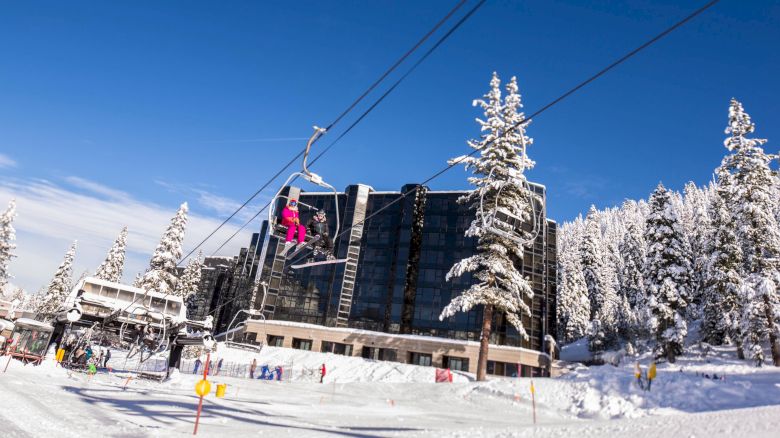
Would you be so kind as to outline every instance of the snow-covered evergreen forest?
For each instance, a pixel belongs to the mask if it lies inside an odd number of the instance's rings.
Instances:
[[[559,267],[558,336],[563,344],[587,337],[592,352],[623,348],[627,350],[652,350],[656,357],[672,362],[683,353],[686,343],[698,341],[712,345],[735,345],[739,355],[759,366],[769,360],[780,367],[779,333],[780,297],[778,293],[780,253],[780,182],[776,168],[777,155],[767,153],[763,148],[766,140],[753,137],[755,126],[739,101],[732,99],[729,108],[723,160],[710,183],[702,186],[689,182],[681,193],[658,184],[646,200],[627,200],[621,206],[602,210],[592,207],[588,213],[562,225],[558,240]]]

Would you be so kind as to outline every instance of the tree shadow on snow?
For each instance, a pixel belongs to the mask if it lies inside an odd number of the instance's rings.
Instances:
[[[97,409],[111,409],[118,413],[132,417],[141,417],[148,421],[151,420],[159,425],[154,426],[135,423],[140,427],[159,428],[166,426],[175,426],[179,423],[193,424],[198,403],[198,396],[193,396],[167,393],[166,396],[186,399],[192,401],[175,401],[171,399],[156,399],[152,398],[134,399],[125,399],[127,392],[120,390],[64,386],[63,389],[79,397],[85,402],[92,405]],[[203,412],[202,417],[210,419],[225,419],[253,425],[285,429],[296,429],[326,433],[350,437],[361,437],[372,438],[377,436],[358,431],[396,431],[400,432],[418,430],[408,428],[356,427],[330,428],[281,423],[272,421],[272,419],[288,419],[292,421],[305,421],[305,417],[299,420],[296,416],[271,414],[259,409],[249,409],[217,404],[204,398]],[[133,391],[139,394],[150,397],[154,397],[151,391]],[[251,401],[255,404],[267,404],[269,403]]]

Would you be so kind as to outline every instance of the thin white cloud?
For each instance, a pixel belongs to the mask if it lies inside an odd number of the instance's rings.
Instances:
[[[187,198],[195,197],[195,201],[199,207],[211,211],[221,218],[227,218],[239,209],[242,203],[230,198],[225,197],[199,187],[195,188],[189,185],[168,182],[161,180],[154,180],[156,184],[166,189],[170,192],[183,195]],[[240,221],[247,221],[255,215],[259,209],[266,205],[275,193],[268,189],[264,191],[249,204],[236,214],[235,218]]]
[[[228,216],[236,211],[241,205],[240,203],[228,198],[224,197],[202,190],[194,190],[198,195],[197,203],[213,211],[221,216]]]
[[[17,165],[16,161],[15,161],[9,157],[3,154],[0,154],[0,168],[12,168],[17,166]]]
[[[70,176],[65,178],[66,182],[75,187],[83,189],[93,193],[94,194],[102,195],[109,199],[120,200],[125,200],[130,199],[130,195],[125,192],[113,189],[104,185],[75,176]]]
[[[84,270],[94,271],[103,260],[106,252],[123,226],[128,225],[128,250],[125,271],[125,281],[132,281],[136,273],[145,270],[150,256],[179,205],[163,206],[139,200],[124,192],[78,177],[71,177],[66,180],[79,191],[44,180],[28,179],[0,179],[0,205],[12,198],[16,198],[18,215],[14,223],[17,233],[17,257],[12,261],[11,270],[15,282],[28,290],[35,291],[46,285],[72,240],[79,240],[74,276],[78,277]],[[185,253],[213,230],[222,221],[217,218],[191,213],[185,240]],[[228,224],[204,246],[204,253],[209,254],[238,229],[238,225]],[[218,255],[235,255],[240,247],[247,245],[251,233],[249,229],[242,232],[220,251]]]

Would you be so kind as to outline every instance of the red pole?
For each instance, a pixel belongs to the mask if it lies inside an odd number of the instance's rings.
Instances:
[[[199,395],[199,401],[193,435],[196,435],[197,433],[203,402],[203,395]],[[203,379],[205,380],[207,378],[209,366],[210,358],[210,353],[207,353],[207,357],[204,369]]]

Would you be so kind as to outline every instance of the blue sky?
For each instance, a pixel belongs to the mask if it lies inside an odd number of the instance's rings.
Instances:
[[[302,141],[278,140],[309,136],[311,124],[327,124],[456,3],[452,1],[146,2],[3,2],[0,26],[0,205],[12,197],[19,199],[17,283],[36,290],[52,272],[71,239],[80,239],[86,249],[76,269],[94,269],[124,221],[130,225],[133,259],[127,277],[142,269],[155,240],[180,202],[189,201],[194,220],[186,242],[191,247],[237,204],[243,201],[303,145]],[[780,109],[780,2],[723,0],[720,4],[535,120],[527,131],[536,140],[529,153],[538,163],[529,178],[548,185],[548,215],[563,223],[594,204],[600,208],[647,195],[659,181],[679,190],[688,179],[703,185],[724,154],[722,143],[729,97],[740,98],[758,126],[758,135],[769,139],[768,150],[776,152]],[[314,167],[338,188],[361,181],[383,191],[428,178],[450,158],[468,151],[464,141],[478,133],[471,101],[484,93],[494,69],[504,79],[517,75],[526,110],[530,113],[704,3],[700,1],[489,1],[361,124]],[[466,188],[465,173],[458,167],[432,183],[434,189]],[[351,121],[347,119],[317,145],[328,145]],[[231,253],[248,240],[244,237],[225,251]],[[139,230],[134,248],[133,227]]]

